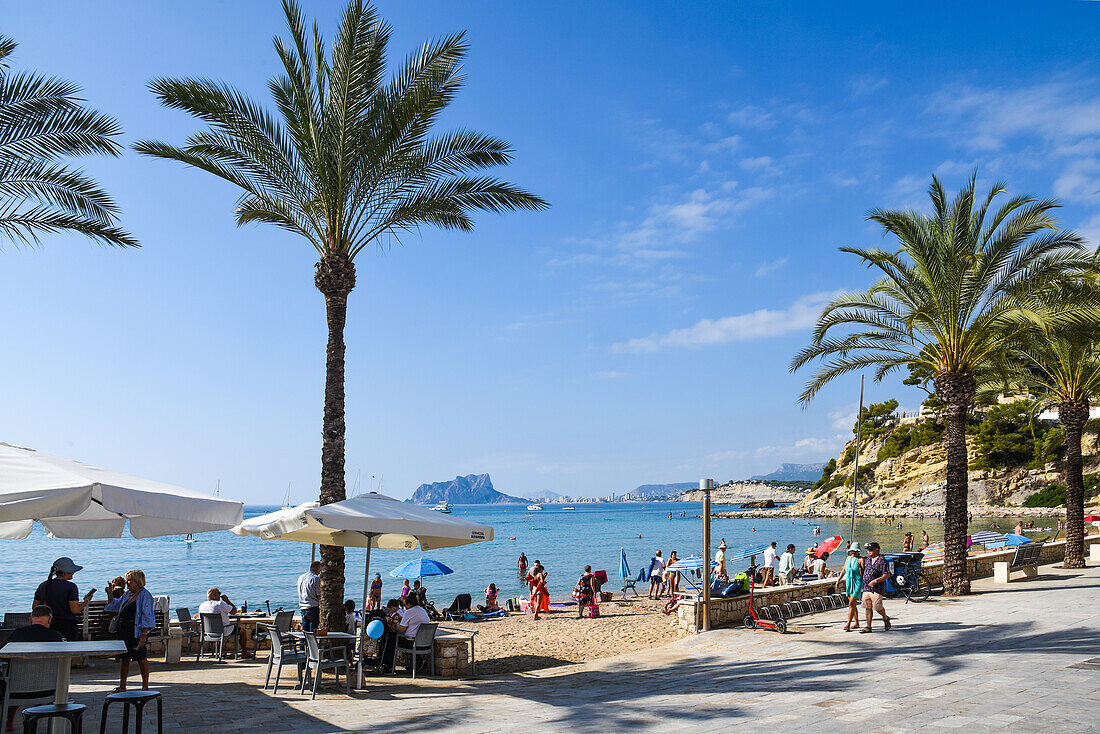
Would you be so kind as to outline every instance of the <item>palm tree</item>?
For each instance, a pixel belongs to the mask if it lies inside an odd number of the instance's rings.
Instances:
[[[800,351],[791,362],[792,372],[817,359],[824,363],[808,382],[800,398],[805,406],[827,382],[850,372],[874,367],[876,381],[901,368],[931,373],[936,396],[942,401],[947,443],[944,587],[948,596],[970,593],[965,562],[967,521],[967,476],[966,421],[979,380],[990,370],[993,355],[1019,331],[1028,328],[1027,296],[1060,274],[1087,266],[1081,262],[1083,243],[1077,235],[1060,230],[1051,213],[1057,202],[1014,195],[993,211],[994,200],[1005,191],[1005,183],[995,184],[981,201],[975,198],[976,174],[951,202],[936,176],[929,187],[933,212],[873,210],[867,217],[897,241],[897,249],[841,247],[881,273],[878,281],[865,291],[842,294],[826,305],[816,325],[811,345]]]
[[[103,243],[122,246],[138,246],[138,241],[117,226],[118,208],[109,195],[81,171],[68,169],[60,162],[64,157],[98,154],[117,156],[122,148],[116,140],[122,131],[114,118],[84,107],[75,84],[29,72],[12,73],[6,61],[18,44],[9,38],[0,37],[0,231],[9,241],[37,244],[41,235],[65,231],[79,232]]]
[[[204,79],[157,79],[149,86],[164,105],[189,112],[209,126],[178,147],[148,140],[135,145],[140,153],[186,163],[228,181],[243,190],[236,207],[237,225],[260,221],[302,236],[318,253],[314,282],[326,301],[328,337],[321,463],[320,502],[329,503],[345,499],[345,356],[344,331],[348,297],[356,282],[355,257],[368,248],[378,246],[427,224],[464,231],[472,230],[471,210],[544,209],[545,201],[507,182],[474,172],[511,161],[511,147],[503,140],[463,129],[434,135],[431,129],[464,82],[459,69],[468,47],[462,33],[425,44],[402,63],[387,83],[385,79],[390,28],[363,0],[350,0],[336,38],[329,52],[315,21],[309,31],[296,1],[284,0],[283,6],[291,37],[289,44],[278,38],[273,42],[283,69],[268,85],[277,110],[275,114],[227,85]],[[322,547],[321,621],[331,629],[343,629],[343,548]]]
[[[1064,568],[1084,568],[1084,491],[1082,449],[1083,428],[1089,417],[1090,405],[1100,401],[1100,343],[1096,338],[1096,317],[1100,292],[1093,282],[1066,282],[1041,294],[1035,305],[1039,318],[1033,328],[1020,333],[1015,343],[1008,345],[996,361],[994,372],[980,389],[985,393],[1002,392],[1008,387],[1026,390],[1034,396],[1034,410],[1057,409],[1058,418],[1065,431],[1065,468],[1067,525]]]

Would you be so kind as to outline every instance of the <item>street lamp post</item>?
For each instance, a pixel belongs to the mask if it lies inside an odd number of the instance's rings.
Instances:
[[[711,515],[711,492],[714,486],[714,479],[701,479],[699,485],[704,494],[703,503],[703,565],[702,576],[703,580],[702,625],[702,631],[710,631],[710,602],[711,588],[710,575]]]

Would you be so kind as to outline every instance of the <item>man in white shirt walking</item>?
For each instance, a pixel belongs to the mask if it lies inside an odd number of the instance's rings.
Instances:
[[[319,626],[319,602],[321,562],[316,561],[311,564],[310,569],[299,577],[297,582],[298,598],[302,619],[303,630],[307,632],[314,632]]]

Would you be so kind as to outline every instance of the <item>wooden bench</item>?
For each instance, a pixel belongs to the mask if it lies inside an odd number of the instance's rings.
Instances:
[[[114,615],[103,612],[107,602],[103,600],[92,600],[84,608],[80,632],[84,640],[109,640],[118,639],[117,633],[109,630],[110,619]],[[162,610],[156,609],[154,613],[156,627],[148,634],[147,641],[151,647],[165,645],[169,637],[170,620]]]
[[[1041,553],[1044,543],[1040,541],[1017,546],[1012,561],[994,562],[994,582],[1008,584],[1012,571],[1022,570],[1025,578],[1033,578],[1037,576]]]

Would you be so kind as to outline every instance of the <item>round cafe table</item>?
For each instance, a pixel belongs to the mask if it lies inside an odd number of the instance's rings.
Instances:
[[[108,657],[122,654],[126,652],[125,644],[120,640],[97,640],[93,641],[53,642],[21,642],[9,643],[0,649],[0,658],[43,659],[56,658],[58,663],[54,704],[68,704],[71,662],[73,657]],[[60,732],[66,723],[54,720],[51,725],[51,732]]]

